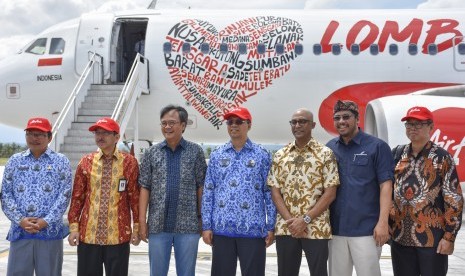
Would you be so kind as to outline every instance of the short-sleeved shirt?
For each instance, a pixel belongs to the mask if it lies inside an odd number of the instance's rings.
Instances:
[[[442,238],[454,242],[461,225],[464,200],[454,161],[448,152],[430,141],[429,140],[420,153],[415,157],[411,151],[411,144],[405,146],[400,159],[395,168],[394,203],[390,213],[390,223],[393,239],[404,246],[427,247],[436,247]]]
[[[286,207],[293,217],[303,217],[317,202],[323,194],[325,189],[339,185],[339,179],[336,159],[332,151],[327,147],[312,138],[303,148],[298,148],[293,142],[276,152],[274,156],[272,165],[268,179],[268,186],[280,189]],[[330,213],[328,208],[322,214],[317,217],[312,219],[311,223],[307,226],[308,233],[306,238],[313,239],[330,239],[332,236],[330,222]],[[282,216],[278,213],[275,231],[275,235],[291,235],[286,223]]]
[[[141,167],[139,181],[139,185],[144,188],[150,190],[150,196],[148,220],[148,227],[149,233],[154,234],[162,232],[178,233],[182,234],[195,233],[199,233],[199,218],[198,205],[199,201],[197,191],[204,185],[205,173],[207,167],[205,157],[203,150],[199,145],[182,138],[180,142],[174,151],[169,147],[166,141],[154,145],[148,149],[144,155]]]
[[[380,211],[380,185],[386,181],[393,180],[393,159],[390,148],[387,143],[380,139],[367,134],[359,129],[355,137],[346,145],[340,137],[335,138],[328,142],[327,146],[332,149],[335,154],[337,159],[340,181],[341,185],[338,187],[336,198],[331,205],[330,210],[331,214],[330,216],[333,235],[346,236],[350,237],[371,236],[376,225],[379,219]]]
[[[68,217],[71,232],[79,232],[81,241],[88,244],[109,245],[114,245],[129,242],[133,232],[131,226],[131,217],[133,222],[134,231],[138,232],[139,224],[139,214],[138,210],[139,192],[137,181],[139,170],[137,161],[133,156],[116,150],[111,157],[106,158],[100,150],[84,156],[80,161],[76,170],[70,209],[68,213]]]
[[[53,240],[62,239],[69,233],[68,227],[63,224],[63,216],[69,203],[71,192],[72,175],[69,160],[63,155],[48,149],[38,158],[35,158],[29,149],[23,152],[15,154],[9,159],[5,167],[2,183],[2,208],[5,214],[11,222],[11,226],[7,236],[8,241],[15,241],[23,239],[30,239]],[[25,217],[32,217],[43,218],[49,225],[37,233],[33,234],[28,233],[20,227],[20,222]]]
[[[211,154],[206,176],[202,202],[202,224],[203,230],[212,230],[215,235],[231,237],[258,238],[266,237],[269,231],[274,231],[276,216],[276,208],[271,197],[271,192],[266,182],[271,163],[270,153],[260,145],[254,143],[248,139],[246,143],[240,151],[236,151],[230,141],[214,150]]]

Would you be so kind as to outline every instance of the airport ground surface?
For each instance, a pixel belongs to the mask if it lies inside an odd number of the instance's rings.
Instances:
[[[449,267],[448,276],[461,276],[465,275],[465,226],[462,226],[456,241],[454,254],[449,257]],[[137,276],[144,275],[149,275],[148,254],[148,245],[142,242],[139,246],[131,246],[131,252],[129,264],[129,275]],[[10,223],[2,212],[0,212],[0,275],[6,275],[6,271],[9,248],[9,243],[5,238],[9,228]],[[196,275],[210,275],[211,257],[211,248],[200,239],[196,269]],[[76,275],[77,260],[76,247],[69,246],[66,239],[64,242],[64,252],[63,275],[68,276]],[[266,275],[278,275],[277,270],[277,263],[276,250],[274,245],[267,249],[266,270]],[[380,263],[383,276],[393,275],[391,263],[390,250],[390,246],[384,245]],[[300,273],[301,276],[310,275],[305,259],[303,257]],[[174,255],[173,254],[170,264],[169,275],[176,275]],[[3,167],[0,167],[0,184],[3,174]],[[241,275],[240,270],[238,265],[237,275]],[[356,275],[355,270],[353,275]]]

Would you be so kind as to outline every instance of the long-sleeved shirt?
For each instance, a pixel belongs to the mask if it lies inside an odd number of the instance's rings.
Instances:
[[[81,159],[76,170],[70,209],[68,213],[68,217],[71,232],[79,232],[80,241],[90,244],[107,245],[114,245],[129,242],[132,234],[131,223],[131,211],[132,216],[134,232],[138,232],[139,226],[139,214],[138,210],[139,188],[137,184],[139,171],[137,160],[133,156],[116,150],[110,158],[106,158],[100,150],[85,156]]]
[[[271,163],[271,156],[263,147],[248,140],[240,151],[236,151],[230,142],[221,146],[212,152],[207,170],[202,201],[202,224],[203,230],[212,230],[215,235],[234,237],[263,238],[267,236],[268,231],[274,231],[277,211],[271,197],[271,191],[267,184],[267,178]]]
[[[199,145],[189,141],[182,139],[175,150],[171,150],[166,141],[154,145],[145,152],[141,167],[141,171],[139,179],[140,186],[150,191],[149,213],[147,222],[149,233],[155,234],[161,232],[180,233],[184,234],[191,233],[199,233],[198,205],[200,200],[197,193],[198,189],[202,188],[205,177],[206,166],[206,162],[203,150]]]
[[[428,247],[436,247],[442,238],[454,242],[461,225],[464,200],[454,162],[450,154],[444,149],[429,141],[416,157],[411,153],[411,144],[405,146],[400,159],[395,167],[394,202],[390,215],[390,223],[393,240],[405,246]]]
[[[15,241],[23,239],[30,239],[53,240],[64,238],[68,233],[68,227],[64,226],[63,221],[63,215],[69,203],[71,192],[71,169],[69,161],[65,156],[48,149],[38,158],[36,159],[29,150],[13,155],[8,161],[5,168],[2,184],[2,208],[5,214],[11,222],[11,226],[7,236],[8,241]],[[20,227],[20,221],[26,217],[43,218],[49,225],[37,233],[33,234],[28,233]]]

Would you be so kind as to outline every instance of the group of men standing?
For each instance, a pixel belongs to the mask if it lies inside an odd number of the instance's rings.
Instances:
[[[120,136],[118,123],[109,118],[103,118],[90,127],[99,151],[83,156],[76,170],[73,188],[70,164],[66,157],[49,149],[47,145],[52,139],[50,122],[43,118],[31,118],[25,130],[28,149],[11,157],[6,166],[2,184],[2,208],[12,224],[7,238],[11,243],[6,275],[60,275],[63,258],[63,239],[68,232],[61,219],[70,200],[68,242],[78,247],[78,275],[103,275],[103,267],[106,275],[128,275],[130,244],[138,245],[141,240],[149,243],[150,275],[167,275],[172,247],[175,255],[177,275],[195,275],[199,236],[212,247],[212,275],[235,275],[238,258],[242,275],[265,275],[266,248],[276,241],[279,275],[299,275],[302,254],[304,250],[311,275],[329,275],[351,275],[354,266],[358,276],[381,275],[379,260],[382,246],[390,240],[394,275],[447,275],[447,256],[453,253],[455,239],[462,222],[463,196],[453,159],[448,152],[429,141],[434,124],[432,112],[423,107],[412,107],[403,119],[410,143],[391,150],[385,142],[365,133],[358,127],[359,113],[356,103],[349,101],[337,101],[334,107],[333,123],[339,135],[325,145],[311,137],[316,124],[311,111],[304,108],[296,110],[289,121],[294,140],[272,156],[266,149],[250,140],[248,133],[252,126],[252,116],[245,107],[234,108],[224,115],[230,140],[213,151],[207,167],[202,147],[183,138],[188,119],[187,111],[180,106],[168,105],[160,112],[160,124],[165,140],[149,148],[145,153],[140,166],[134,157],[117,149]]]

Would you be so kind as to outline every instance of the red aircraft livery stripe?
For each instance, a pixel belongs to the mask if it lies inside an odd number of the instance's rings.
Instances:
[[[53,66],[62,65],[62,58],[47,58],[45,59],[39,59],[38,62],[38,66]]]

